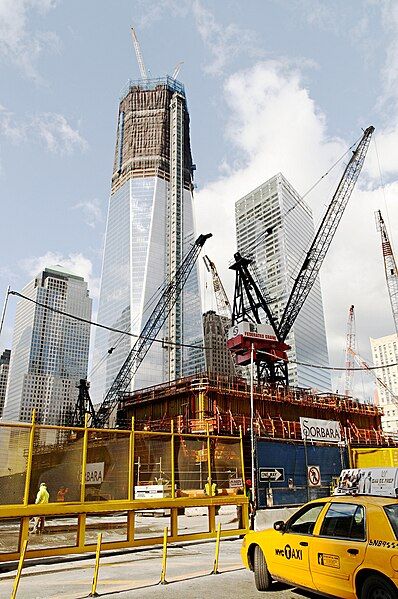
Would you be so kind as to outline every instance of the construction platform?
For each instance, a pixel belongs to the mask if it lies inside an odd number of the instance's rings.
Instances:
[[[118,420],[121,426],[128,423],[134,416],[136,429],[160,431],[170,429],[170,421],[173,420],[178,432],[196,433],[205,431],[207,425],[212,433],[238,435],[241,427],[244,436],[250,429],[250,387],[245,380],[240,378],[230,379],[217,375],[203,374],[184,378],[137,391],[125,397],[119,405]],[[398,438],[384,433],[381,427],[382,410],[376,406],[363,403],[345,396],[328,393],[314,393],[310,390],[290,387],[264,385],[254,387],[254,429],[257,436],[279,439],[301,440],[300,417],[339,421],[345,434],[345,438],[348,444],[389,446],[398,444]]]

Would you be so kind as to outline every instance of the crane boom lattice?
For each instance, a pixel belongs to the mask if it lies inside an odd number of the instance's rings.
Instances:
[[[318,275],[319,271],[347,204],[362,168],[374,129],[371,125],[365,131],[344,171],[334,195],[302,265],[293,287],[280,322],[279,335],[281,339],[285,340],[311,289]]]
[[[387,286],[390,300],[396,333],[398,334],[398,272],[396,263],[392,248],[384,221],[380,210],[375,212],[376,218],[376,222],[377,228],[380,232],[381,236],[382,249]]]
[[[141,333],[134,344],[96,414],[96,427],[102,427],[106,426],[112,413],[116,407],[121,396],[128,390],[130,383],[166,320],[169,313],[176,302],[204,244],[211,234],[199,236],[187,254],[171,280],[164,290],[159,300],[143,328]]]
[[[231,305],[228,299],[225,289],[219,276],[215,264],[210,259],[206,254],[203,258],[207,271],[211,274],[213,287],[216,300],[218,315],[226,317],[231,320],[232,316],[232,312]]]
[[[345,364],[346,368],[345,377],[345,390],[344,392],[345,396],[352,396],[353,378],[354,356],[355,355],[351,352],[356,350],[356,335],[355,318],[354,307],[355,306],[351,305],[349,311],[348,319],[347,323],[346,344],[346,349]]]
[[[139,68],[141,76],[141,78],[146,79],[148,79],[148,74],[143,58],[140,45],[137,36],[133,27],[131,27],[131,34],[134,47]]]

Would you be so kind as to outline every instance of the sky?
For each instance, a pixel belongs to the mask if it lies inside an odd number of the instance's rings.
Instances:
[[[213,237],[206,246],[231,296],[233,280],[228,267],[235,250],[234,201],[281,171],[301,195],[305,193],[361,135],[361,129],[373,124],[376,129],[363,170],[321,270],[321,277],[331,366],[343,366],[347,316],[350,304],[355,304],[358,346],[365,359],[371,360],[369,340],[393,333],[394,327],[385,280],[379,237],[375,227],[374,210],[381,210],[394,245],[398,221],[398,2],[390,0],[260,0],[101,0],[0,0],[0,227],[1,231],[0,302],[8,285],[19,291],[43,267],[59,263],[87,278],[95,307],[98,301],[104,234],[112,168],[119,95],[127,80],[140,77],[130,35],[130,24],[135,26],[146,65],[152,77],[171,74],[177,62],[184,61],[179,77],[186,87],[191,121],[191,143],[196,170],[194,199],[197,233],[213,232]],[[345,163],[341,164],[306,197],[317,224],[330,200]],[[0,342],[0,350],[10,347],[16,299],[10,298]],[[356,377],[358,393],[371,394],[373,382]],[[214,301],[203,278],[204,308],[214,308]],[[342,387],[336,375],[333,385]]]

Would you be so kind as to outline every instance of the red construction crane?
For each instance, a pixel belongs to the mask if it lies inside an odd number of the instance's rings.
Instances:
[[[382,249],[387,286],[390,299],[396,334],[398,334],[398,270],[385,224],[380,210],[375,212],[377,230],[380,231],[381,237]]]
[[[234,254],[235,262],[230,268],[235,270],[235,286],[231,332],[227,346],[236,354],[238,363],[244,365],[250,363],[251,347],[254,346],[255,359],[258,379],[273,383],[280,382],[288,385],[286,352],[289,348],[285,341],[297,317],[315,282],[322,264],[362,168],[374,129],[371,125],[364,132],[346,167],[317,232],[305,257],[299,273],[294,282],[282,316],[279,323],[273,314],[264,295],[251,274],[249,267],[252,261],[244,257],[238,252]],[[260,308],[264,311],[269,323],[268,330],[258,330],[268,325],[262,325],[259,313]],[[264,231],[267,235],[272,232],[273,227]]]
[[[345,365],[346,369],[345,376],[345,390],[344,392],[345,396],[351,396],[353,391],[354,359],[354,354],[352,353],[356,351],[356,333],[355,320],[354,305],[351,305],[349,311],[348,319],[347,323],[346,342]]]

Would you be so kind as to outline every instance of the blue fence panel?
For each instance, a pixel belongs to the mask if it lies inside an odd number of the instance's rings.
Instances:
[[[336,445],[316,444],[306,444],[299,442],[271,441],[259,438],[257,444],[256,460],[257,464],[257,504],[260,509],[273,505],[288,506],[300,505],[318,497],[330,496],[330,487],[333,479],[339,475],[342,469],[348,467],[348,458],[346,448],[341,448]],[[284,479],[280,481],[265,482],[260,480],[261,468],[274,469],[284,469]],[[320,486],[308,486],[307,466],[318,466],[321,475]]]

